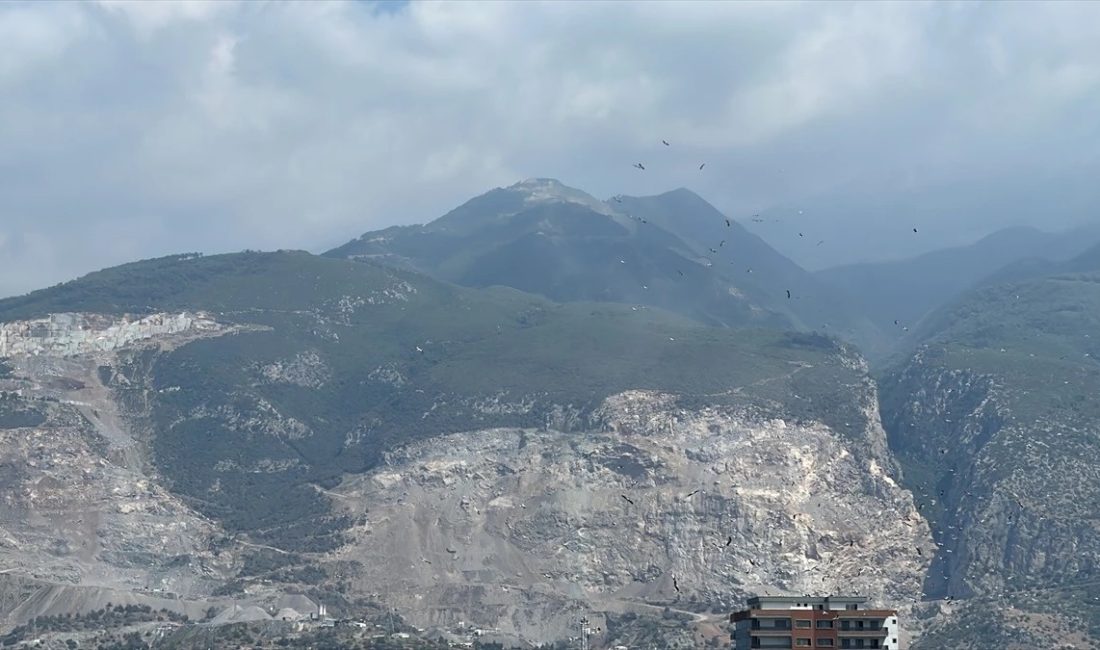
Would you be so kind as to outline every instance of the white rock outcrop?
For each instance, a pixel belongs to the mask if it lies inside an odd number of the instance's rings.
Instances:
[[[201,313],[182,312],[177,314],[159,313],[143,316],[113,316],[77,313],[58,313],[39,319],[12,322],[0,324],[0,357],[27,355],[72,356],[113,351],[142,340],[191,332],[205,332],[218,330],[222,327],[208,315]]]

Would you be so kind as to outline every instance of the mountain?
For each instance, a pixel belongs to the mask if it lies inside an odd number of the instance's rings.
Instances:
[[[284,251],[211,256],[180,255],[116,267],[0,304],[0,482],[0,632],[15,642],[36,630],[87,630],[124,602],[127,621],[186,616],[221,623],[266,621],[278,610],[324,604],[338,617],[369,617],[391,606],[426,634],[467,640],[473,625],[517,641],[547,642],[568,637],[580,612],[601,621],[607,642],[692,643],[697,634],[721,637],[728,610],[752,592],[853,589],[916,611],[926,562],[911,549],[932,549],[929,531],[897,477],[878,418],[876,388],[856,351],[822,334],[708,327],[662,310],[585,302],[561,304],[508,288],[466,289],[392,266]]]
[[[905,484],[918,495],[922,511],[930,518],[939,548],[924,587],[931,596],[965,599],[952,605],[954,613],[923,638],[932,647],[974,632],[976,623],[989,643],[1051,643],[1042,629],[1080,630],[1079,644],[1100,635],[1100,432],[1100,411],[1094,397],[1100,389],[1100,343],[1095,336],[1100,325],[1100,256],[1096,248],[1068,262],[1044,265],[1055,273],[986,285],[973,290],[927,317],[918,332],[919,346],[909,357],[888,371],[881,382],[881,408],[891,447],[904,469]]]
[[[1100,230],[1092,228],[1054,234],[1025,227],[1000,230],[970,245],[945,249],[899,261],[847,265],[819,271],[816,275],[819,280],[851,296],[861,311],[894,339],[903,337],[904,328],[911,328],[924,316],[939,306],[944,305],[1004,267],[1020,263],[1030,266],[1045,261],[1053,262],[1066,261],[1100,241]]]
[[[727,326],[760,326],[825,331],[859,343],[875,345],[880,337],[876,327],[864,318],[841,295],[813,277],[689,190],[681,189],[650,197],[616,197],[604,202],[552,179],[531,179],[478,196],[427,225],[390,228],[366,234],[325,254],[331,257],[372,260],[419,271],[447,281],[470,287],[508,286],[559,301],[605,301],[664,308],[707,324]]]

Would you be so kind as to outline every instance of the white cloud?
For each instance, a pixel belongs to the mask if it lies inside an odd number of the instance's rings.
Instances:
[[[37,265],[16,254],[0,259],[1,292],[29,289],[64,275],[172,250],[233,250],[248,247],[325,247],[375,227],[431,219],[476,193],[529,176],[557,176],[598,194],[655,192],[686,184],[733,213],[860,186],[882,191],[997,175],[1026,150],[1031,165],[1050,170],[1085,160],[1099,135],[1085,116],[1099,109],[1100,7],[1077,5],[997,5],[890,3],[414,3],[397,12],[378,12],[360,3],[109,2],[0,5],[0,196],[0,231],[9,233],[6,251],[32,240],[12,233],[35,231]],[[120,241],[87,246],[108,231]],[[648,162],[646,175],[629,167],[637,160]]]
[[[96,4],[110,12],[123,15],[140,36],[141,40],[147,40],[156,36],[159,31],[171,25],[179,23],[208,21],[223,13],[235,10],[234,3],[229,0],[174,0],[170,1],[118,0],[97,0]]]

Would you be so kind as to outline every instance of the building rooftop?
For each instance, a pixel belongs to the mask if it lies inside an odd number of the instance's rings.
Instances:
[[[747,602],[751,608],[766,608],[767,605],[776,604],[788,605],[795,604],[813,605],[834,603],[855,604],[863,604],[868,602],[868,598],[856,596],[837,596],[832,595],[823,597],[805,596],[760,596],[749,598]]]

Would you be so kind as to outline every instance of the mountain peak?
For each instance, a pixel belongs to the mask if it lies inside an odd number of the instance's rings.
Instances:
[[[529,204],[561,202],[578,204],[602,214],[613,215],[614,211],[603,202],[579,189],[568,186],[556,179],[550,178],[530,178],[514,184],[505,189],[524,194],[524,203]]]

